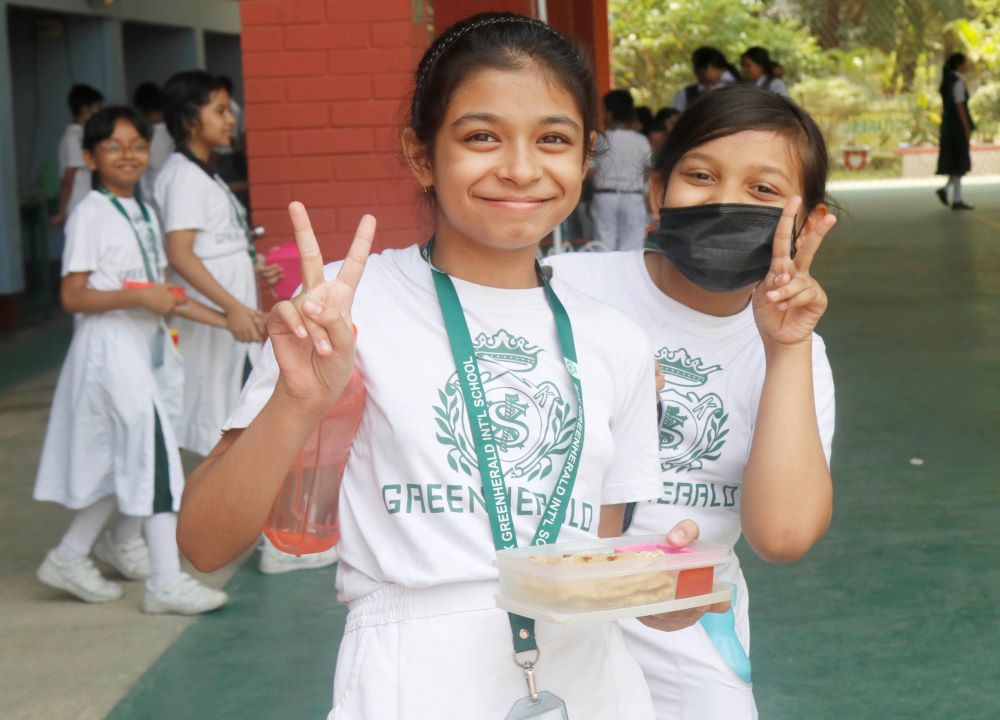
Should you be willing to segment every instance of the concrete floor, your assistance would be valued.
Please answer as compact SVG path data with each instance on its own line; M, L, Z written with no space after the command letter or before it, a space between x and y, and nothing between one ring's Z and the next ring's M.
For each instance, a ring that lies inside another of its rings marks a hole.
M755 692L763 719L904 718L995 720L1000 716L1000 623L995 600L1000 593L997 532L1000 513L1000 182L985 180L967 184L966 199L980 209L956 214L939 206L928 182L846 186L837 192L844 220L821 251L813 270L829 292L832 304L822 326L838 386L838 426L833 465L837 507L830 532L805 559L790 567L764 564L744 547L741 554L750 584ZM60 597L35 583L32 571L69 519L67 511L28 500L55 374L50 370L0 391L0 522L4 551L0 561L0 716L6 718L145 718L319 718L328 710L332 669L344 613L333 599L331 570L264 578L247 562L226 585L234 600L225 611L191 621L166 617L147 618L138 612L138 586L122 602L93 607Z

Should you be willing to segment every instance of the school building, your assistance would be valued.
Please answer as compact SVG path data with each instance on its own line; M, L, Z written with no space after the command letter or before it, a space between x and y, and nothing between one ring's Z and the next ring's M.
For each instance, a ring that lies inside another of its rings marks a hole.
M58 194L56 144L70 119L65 97L73 83L83 82L100 89L108 103L128 102L140 82L162 83L175 72L196 67L233 78L236 98L245 105L253 222L267 229L261 250L292 238L285 207L294 198L306 203L327 257L341 256L362 213L373 212L380 222L376 249L408 245L423 236L421 211L415 200L415 186L402 164L398 139L414 65L437 32L471 13L487 10L507 10L545 19L558 29L577 38L594 57L601 90L611 85L607 0L205 0L0 0L0 259L0 335L58 314L58 263L62 246L62 232L47 225Z

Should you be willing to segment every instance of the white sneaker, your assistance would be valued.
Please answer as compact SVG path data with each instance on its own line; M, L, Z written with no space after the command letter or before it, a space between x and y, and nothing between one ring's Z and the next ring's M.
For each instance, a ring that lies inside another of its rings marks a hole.
M280 574L300 570L307 570L323 568L335 564L338 559L337 547L320 553L297 556L285 553L277 549L270 542L263 542L259 564L259 571L264 574Z
M56 558L55 549L48 553L36 572L37 578L43 583L51 587L63 590L86 602L95 603L115 601L123 596L122 586L104 578L89 557L68 564L62 563Z
M144 580L150 578L151 570L148 546L140 536L119 544L114 542L110 530L101 534L94 546L93 551L97 559L111 566L125 578L131 580Z
M150 614L161 614L168 613L184 615L195 615L212 611L224 606L229 600L228 595L223 591L210 588L202 584L186 573L181 573L171 584L163 588L152 588L147 580L142 608L143 612Z

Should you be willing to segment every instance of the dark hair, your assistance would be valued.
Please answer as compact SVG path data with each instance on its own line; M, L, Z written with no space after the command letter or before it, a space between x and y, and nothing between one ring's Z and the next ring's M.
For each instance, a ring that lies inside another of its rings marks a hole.
M759 46L749 47L740 57L745 58L750 60L762 68L766 75L772 75L773 71L773 64L768 50Z
M942 71L942 80L939 89L940 93L945 93L949 92L953 82L952 73L954 73L966 62L967 58L963 53L956 52L950 54L945 61Z
M618 89L607 92L603 99L603 106L607 112L616 123L629 123L636 119L636 113L633 98L628 90Z
M197 70L177 73L168 80L163 89L165 120L168 130L177 145L182 145L186 143L189 128L199 120L201 109L209 103L213 92L226 89L220 79L204 71Z
M92 153L99 143L111 137L118 120L125 120L134 126L139 135L148 142L152 137L152 129L143 116L131 107L123 106L108 106L95 113L87 122L84 127L82 148Z
M680 111L673 107L666 107L659 109L655 116L655 120L664 122L675 115L679 115L681 111Z
M151 82L145 82L138 86L133 95L133 104L139 111L145 115L163 111L163 93L157 85Z
M68 102L71 113L74 118L80 115L83 109L88 106L96 103L103 102L103 96L100 91L86 84L76 84L70 90L68 94Z
M692 55L692 64L695 70L700 70L709 67L714 67L718 69L726 70L731 68L725 56L719 49L713 47L703 46L696 49Z
M596 93L591 68L576 43L540 21L512 13L479 13L451 26L428 48L417 67L413 94L410 104L409 125L418 140L433 155L434 139L443 122L448 105L457 88L472 74L485 68L516 70L533 63L537 64L547 76L559 82L575 100L583 120L585 154L592 152L591 135L597 130Z
M826 143L821 131L809 114L789 99L762 89L752 84L741 83L728 85L700 96L681 116L654 162L653 170L667 183L675 167L684 155L695 148L712 141L746 131L771 131L784 136L795 143L802 172L802 189L803 208L807 213L826 201L826 185L829 161Z
M653 121L654 117L651 109L647 106L637 106L635 109L635 116L639 123L644 127L648 126Z
M217 79L223 88L232 96L233 90L233 83L230 77L224 75L220 75Z

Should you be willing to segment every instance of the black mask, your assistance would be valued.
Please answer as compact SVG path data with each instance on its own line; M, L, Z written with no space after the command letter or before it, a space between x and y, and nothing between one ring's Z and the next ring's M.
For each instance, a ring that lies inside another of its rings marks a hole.
M661 208L659 228L649 234L649 241L656 245L686 278L704 289L717 292L733 291L757 283L766 277L771 264L773 239L782 212L781 208L743 204L712 204L677 208Z

